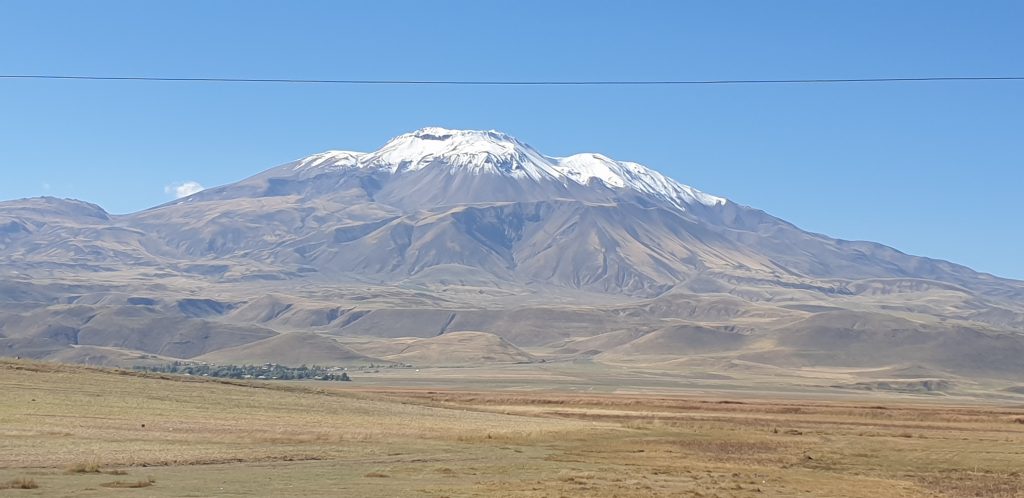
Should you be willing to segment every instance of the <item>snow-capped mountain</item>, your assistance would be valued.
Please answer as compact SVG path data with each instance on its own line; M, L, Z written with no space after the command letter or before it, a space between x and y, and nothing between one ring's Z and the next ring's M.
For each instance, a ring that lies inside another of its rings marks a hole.
M279 331L317 331L323 334L384 337L429 336L456 330L492 332L522 347L580 347L589 354L661 354L693 347L737 355L743 360L783 366L890 365L910 358L922 365L999 375L1023 375L1024 283L979 273L954 263L913 256L877 243L839 240L806 231L756 209L697 190L645 166L589 152L553 158L501 132L426 128L396 137L371 152L327 151L277 166L249 178L130 215L114 217L87 203L46 198L0 203L0 263L10 278L0 282L0 347L45 357L68 354L68 344L113 347L187 358L268 339ZM828 349L837 344L845 348L839 356Z
M372 152L330 151L295 160L236 183L205 190L177 201L113 221L114 225L143 231L148 237L112 253L124 261L145 261L155 255L165 258L241 258L259 261L272 269L333 278L368 278L385 283L451 271L454 265L480 279L523 284L532 283L607 293L654 296L708 274L720 282L759 281L845 293L848 281L869 278L925 278L994 294L1020 294L1020 286L947 262L909 256L879 244L838 240L805 231L763 212L700 191L637 163L616 161L594 152L554 158L511 136L497 131L452 130L432 127L397 136ZM74 256L93 254L102 260L103 252L77 251Z
M542 154L527 144L499 131L453 130L435 127L429 127L398 136L374 152L331 151L315 154L283 167L281 173L291 170L305 177L328 173L355 171L400 175L426 170L435 170L449 174L492 175L539 184L548 183L559 184L569 192L578 187L602 187L607 189L628 191L684 209L691 204L713 206L727 203L726 199L707 194L676 181L638 163L616 161L597 153L583 153L565 157L551 157Z

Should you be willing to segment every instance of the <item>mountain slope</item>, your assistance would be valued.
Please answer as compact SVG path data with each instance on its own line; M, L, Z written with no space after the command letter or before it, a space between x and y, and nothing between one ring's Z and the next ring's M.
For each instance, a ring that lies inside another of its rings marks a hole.
M328 151L284 164L238 182L210 189L139 213L113 217L96 206L78 201L45 198L0 202L0 261L9 278L0 284L0 339L8 352L29 351L40 357L74 346L127 349L176 358L236 358L230 352L297 361L330 340L318 335L292 336L291 332L312 331L341 339L430 337L453 330L475 330L500 336L514 347L540 348L553 355L605 358L722 355L787 366L870 364L880 368L905 359L927 367L996 376L1014 371L1003 363L980 365L987 351L1017 351L1024 322L1024 285L948 262L912 256L873 242L846 241L808 232L764 212L687 186L644 166L591 153L553 158L504 133L427 128L397 137L373 152ZM873 330L847 333L846 313L869 318ZM337 358L359 360L340 349Z
M317 334L293 332L234 347L222 349L202 355L197 360L226 364L256 364L275 363L297 367L304 364L325 366L340 365L368 364L378 360L364 356L332 339Z

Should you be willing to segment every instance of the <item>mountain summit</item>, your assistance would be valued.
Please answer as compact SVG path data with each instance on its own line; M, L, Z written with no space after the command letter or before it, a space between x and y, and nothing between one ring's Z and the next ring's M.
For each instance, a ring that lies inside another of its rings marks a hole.
M289 169L301 176L352 170L393 175L404 175L429 170L455 176L463 174L480 175L493 175L536 184L553 195L573 196L580 186L596 189L623 190L649 197L653 202L664 202L681 209L694 203L712 206L726 203L726 199L710 195L671 179L638 163L616 161L600 154L586 153L563 157L545 156L524 142L499 131L453 130L435 127L429 127L395 137L378 150L368 153L345 151L329 151L309 156L284 167L279 173L287 173ZM583 197L599 198L603 194L592 193Z
M895 368L899 371L945 371L1002 377L1024 375L1024 282L1003 279L949 262L913 256L877 243L840 240L808 232L759 210L696 190L645 166L590 153L553 158L502 132L427 128L395 137L373 152L328 151L284 164L245 179L130 215L112 216L87 203L54 199L33 199L0 203L0 262L7 273L0 285L0 348L45 358L124 357L126 350L179 358L255 355L262 361L283 343L316 351L323 339L276 338L282 332L312 332L337 338L433 337L453 330L492 333L515 345L570 359L577 354L615 362L657 357L667 365L690 355L714 355L772 367ZM337 347L338 360L359 356Z

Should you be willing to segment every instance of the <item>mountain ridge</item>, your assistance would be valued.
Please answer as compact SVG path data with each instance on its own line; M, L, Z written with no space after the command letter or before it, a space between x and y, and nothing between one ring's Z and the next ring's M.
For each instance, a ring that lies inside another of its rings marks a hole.
M910 364L972 375L1015 375L1020 369L999 348L1014 352L1024 341L1024 282L997 277L946 261L913 256L874 242L841 240L803 230L766 212L696 190L642 166L591 153L552 158L503 133L426 128L396 137L374 153L325 152L280 165L234 183L213 188L137 213L112 216L93 204L49 198L0 202L0 260L9 278L0 289L0 350L41 356L94 358L106 351L119 351L110 361L127 361L124 348L162 357L241 357L238 352L271 359L277 347L339 343L337 358L375 357L359 351L360 341L431 337L458 329L493 334L532 357L642 363L646 357L665 365L704 364L704 356L726 357L781 368L816 366L854 368L875 350L889 363L900 359L882 350L896 347ZM859 337L865 344L845 355L827 347L852 348L843 337ZM89 355L71 355L64 350L88 343ZM873 324L881 334L860 331L859 323ZM874 364L872 368L909 368L906 364ZM983 354L996 358L993 365L981 365ZM311 332L318 337L279 335ZM679 356L656 354L661 348Z

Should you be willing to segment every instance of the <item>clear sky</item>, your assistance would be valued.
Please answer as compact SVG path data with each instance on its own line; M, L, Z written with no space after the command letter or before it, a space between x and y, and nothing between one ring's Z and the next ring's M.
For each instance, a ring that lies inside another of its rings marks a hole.
M507 131L551 156L591 151L646 164L696 188L765 210L809 230L843 238L879 241L909 253L947 259L1007 277L1024 277L1024 82L936 83L793 86L586 87L526 88L288 86L265 84L211 84L0 80L0 199L50 195L88 200L116 214L136 211L170 200L174 186L192 180L208 187L235 181L283 162L328 149L373 150L396 134L431 125ZM5 0L0 6L0 73L363 79L736 79L1024 75L1024 1L819 1L419 1L85 1Z

